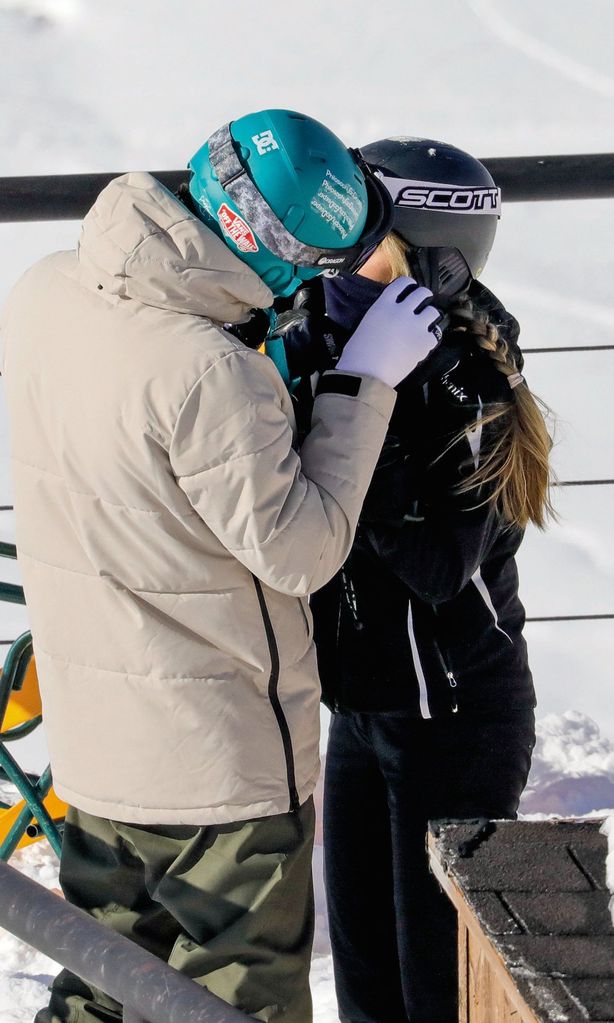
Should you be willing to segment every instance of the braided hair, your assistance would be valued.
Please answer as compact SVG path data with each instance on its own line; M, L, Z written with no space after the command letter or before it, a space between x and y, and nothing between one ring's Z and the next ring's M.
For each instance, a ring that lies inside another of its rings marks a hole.
M551 410L530 391L519 365L520 353L516 346L509 344L497 326L468 299L463 299L450 312L450 331L468 333L471 339L491 360L494 366L506 379L509 389L509 400L491 403L484 407L480 425L490 427L491 438L477 468L459 487L463 493L487 485L489 492L488 500L496 503L504 519L522 528L531 522L541 529L545 528L547 517L555 517L550 496L550 477L549 456L552 444L544 418ZM455 437L453 444L461 437Z
M489 490L486 501L495 503L505 521L523 528L530 522L541 529L545 528L548 517L556 518L550 496L551 471L548 458L553 443L546 427L545 417L551 410L531 392L522 374L522 357L514 339L506 340L505 323L500 327L469 298L465 296L449 310L449 331L466 333L471 341L492 360L494 367L507 379L510 399L485 405L480 418L481 427L489 426L490 441L482 451L479 465L458 487L459 492L477 491L484 486ZM411 251L404 240L393 232L380 243L379 250L390 267L390 281L401 275L411 275ZM452 439L447 450L465 438L474 423Z

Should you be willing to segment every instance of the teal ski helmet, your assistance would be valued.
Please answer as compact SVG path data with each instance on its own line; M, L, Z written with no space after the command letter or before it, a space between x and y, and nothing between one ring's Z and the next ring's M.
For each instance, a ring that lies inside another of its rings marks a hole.
M302 282L329 270L354 271L363 262L389 230L392 222L392 204L388 193L356 152L348 149L327 127L303 114L285 110L266 110L244 116L216 130L187 164L191 173L188 187L195 213L265 282L276 296L290 296Z

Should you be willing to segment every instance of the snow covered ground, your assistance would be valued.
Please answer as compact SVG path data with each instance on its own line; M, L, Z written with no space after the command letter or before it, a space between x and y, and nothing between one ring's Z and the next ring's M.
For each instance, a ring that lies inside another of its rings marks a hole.
M0 175L181 167L213 128L246 110L278 105L306 111L324 120L352 146L390 134L413 134L448 140L481 156L614 151L612 42L614 10L611 0L513 0L436 0L420 5L401 0L373 4L366 0L313 0L308 6L289 0L235 0L231 6L198 0L105 0L0 0ZM520 318L525 349L614 343L612 200L583 202L507 205L484 280ZM614 807L614 703L612 699L613 621L589 619L578 622L536 622L526 627L539 701L540 737L523 806L525 813L589 813ZM556 492L561 521L545 535L528 533L519 561L523 597L530 617L614 614L614 486L572 486ZM558 412L555 466L561 480L614 479L611 400L614 351L526 355L531 386ZM45 1002L45 984L53 965L4 936L0 938L0 1023L30 1021L34 1009ZM0 302L22 269L49 250L74 245L79 227L73 223L0 225ZM318 866L318 928L313 973L317 1023L336 1019ZM53 887L56 881L52 855L40 844L19 855L18 865ZM0 506L12 503L7 460L7 430L0 383ZM24 610L5 606L0 613L0 640L12 638L28 625ZM21 746L23 765L34 770L45 759L43 744L35 736ZM13 537L13 513L0 511L0 540ZM18 579L18 568L6 561L1 578Z

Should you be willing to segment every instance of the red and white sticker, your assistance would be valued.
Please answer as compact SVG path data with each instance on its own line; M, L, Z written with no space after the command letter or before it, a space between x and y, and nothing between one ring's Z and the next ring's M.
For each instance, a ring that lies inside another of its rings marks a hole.
M241 252L250 253L256 253L259 249L254 234L248 224L234 211L224 202L219 208L217 212L218 219L224 232L232 241Z

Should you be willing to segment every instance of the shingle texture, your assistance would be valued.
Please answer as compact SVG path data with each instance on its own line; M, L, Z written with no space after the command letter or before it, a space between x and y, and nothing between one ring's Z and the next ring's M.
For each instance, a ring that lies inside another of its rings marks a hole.
M610 897L605 880L606 838L599 833L600 821L505 822L435 822L430 826L435 856L459 889L491 944L498 950L528 1005L540 1020L561 1023L614 1023L614 930L608 906Z

